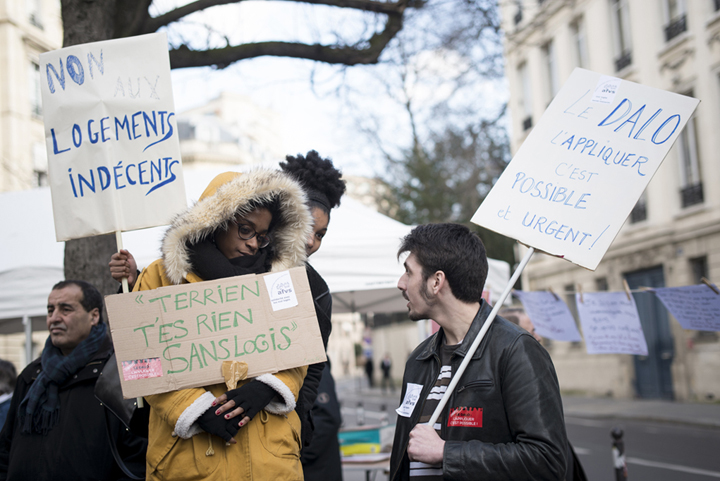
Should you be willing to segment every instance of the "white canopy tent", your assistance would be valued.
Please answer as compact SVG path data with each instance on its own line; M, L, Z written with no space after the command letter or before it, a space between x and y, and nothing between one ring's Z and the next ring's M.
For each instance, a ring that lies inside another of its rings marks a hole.
M396 256L400 240L413 228L386 217L350 198L344 198L340 207L331 213L331 226L320 250L311 259L311 263L326 280L334 297L333 312L397 312L406 310L406 302L396 287L397 281L404 271ZM49 187L30 190L0 194L0 225L4 226L0 239L0 316L0 333L26 332L27 357L31 356L31 330L44 330L47 296L52 286L63 278L64 243L55 241L52 207ZM123 246L132 252L141 268L160 256L160 242L166 226L123 233ZM491 299L498 299L509 278L509 266L506 262L491 260L486 288L491 291ZM185 171L187 197L193 203L218 171L200 170L191 172Z

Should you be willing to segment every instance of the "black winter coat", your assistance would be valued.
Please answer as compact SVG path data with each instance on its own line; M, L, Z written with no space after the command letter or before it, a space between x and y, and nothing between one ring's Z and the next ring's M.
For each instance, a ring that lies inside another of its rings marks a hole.
M457 385L445 409L462 407L480 409L479 426L448 425L447 415L441 417L441 438L445 440L442 478L450 480L507 480L518 481L563 480L567 469L569 449L566 433L560 392L553 364L547 352L529 333L499 316L491 326ZM409 382L422 385L422 391L410 417L398 416L391 460L391 481L407 480L409 471L407 448L410 430L417 424L429 391L434 385L440 370L439 346L443 339L442 329L417 347L407 361L403 382L402 400ZM491 311L490 305L483 302L463 342L452 356L452 372L456 372L466 353Z
M296 405L296 410L301 422L301 450L307 447L310 443L313 435L314 427L311 411L317 396L325 362L309 365ZM332 329L331 315L332 305L332 298L327 285L324 280L311 265L306 264L306 270L317 317L325 349L327 349L328 340Z
M91 361L59 389L60 407L60 417L56 426L47 434L22 434L17 415L18 407L42 369L41 359L37 359L27 366L18 377L8 417L0 436L0 480L66 481L97 480L122 480L127 479L115 461L109 443L107 426L127 467L134 473L144 473L147 444L146 440L133 434L95 397L95 385L105 365L113 352L112 342L108 337Z

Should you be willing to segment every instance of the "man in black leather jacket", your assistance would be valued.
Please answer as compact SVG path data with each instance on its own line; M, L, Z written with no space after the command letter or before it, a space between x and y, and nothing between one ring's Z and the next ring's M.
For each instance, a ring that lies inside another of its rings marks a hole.
M479 238L465 227L457 224L434 224L416 227L403 241L399 253L410 252L405 262L406 271L397 284L408 302L409 316L412 320L433 319L441 326L440 330L417 347L407 361L391 461L391 480L431 479L474 480L564 480L567 468L568 444L558 383L551 359L543 347L524 330L501 318L495 320L468 365L435 426L430 427L426 423L492 308L480 298L487 274L487 260L485 250Z

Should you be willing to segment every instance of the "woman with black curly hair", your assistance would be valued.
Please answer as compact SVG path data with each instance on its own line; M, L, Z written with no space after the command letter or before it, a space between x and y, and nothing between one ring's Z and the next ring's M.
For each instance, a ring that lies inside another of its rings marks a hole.
M310 365L298 398L296 409L301 421L301 435L302 443L301 458L306 481L322 480L342 480L342 473L337 435L341 422L341 417L333 380L330 375L329 361ZM313 149L305 155L287 156L286 161L280 163L280 168L300 183L306 193L313 222L313 230L307 242L306 250L308 257L318 250L327 231L332 208L338 206L346 188L345 181L341 179L341 172L336 169L330 159L324 159ZM332 299L326 283L310 264L306 263L307 271L315 303L316 313L326 347L331 328ZM321 394L320 401L316 402L319 391Z

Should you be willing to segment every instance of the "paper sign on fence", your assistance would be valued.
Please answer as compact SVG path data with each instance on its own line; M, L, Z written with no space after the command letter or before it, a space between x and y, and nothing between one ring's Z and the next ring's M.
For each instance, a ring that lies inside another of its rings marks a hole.
M648 355L648 350L636 305L633 297L628 298L627 292L596 292L594 293L584 293L581 302L580 293L576 294L576 302L586 344L587 352L591 354L601 354L610 353Z
M186 207L178 137L171 83L167 39L164 33L146 35L79 45L40 54L41 88L49 171L57 241L168 224L175 214Z
M536 331L540 336L559 341L580 341L581 337L572 314L564 301L550 292L540 291L514 291L515 295L520 299L527 314L533 323Z
M575 70L542 116L471 220L475 223L515 239L527 245L590 269L595 269L644 190L699 103L696 99L579 69Z
M248 377L321 362L326 358L305 268L299 267L284 272L283 282L287 283L297 299L295 305L274 310L271 293L263 278L274 274L240 276L199 283L192 283L105 297L124 398L130 398L223 382L221 367L224 360L242 361L248 363Z

